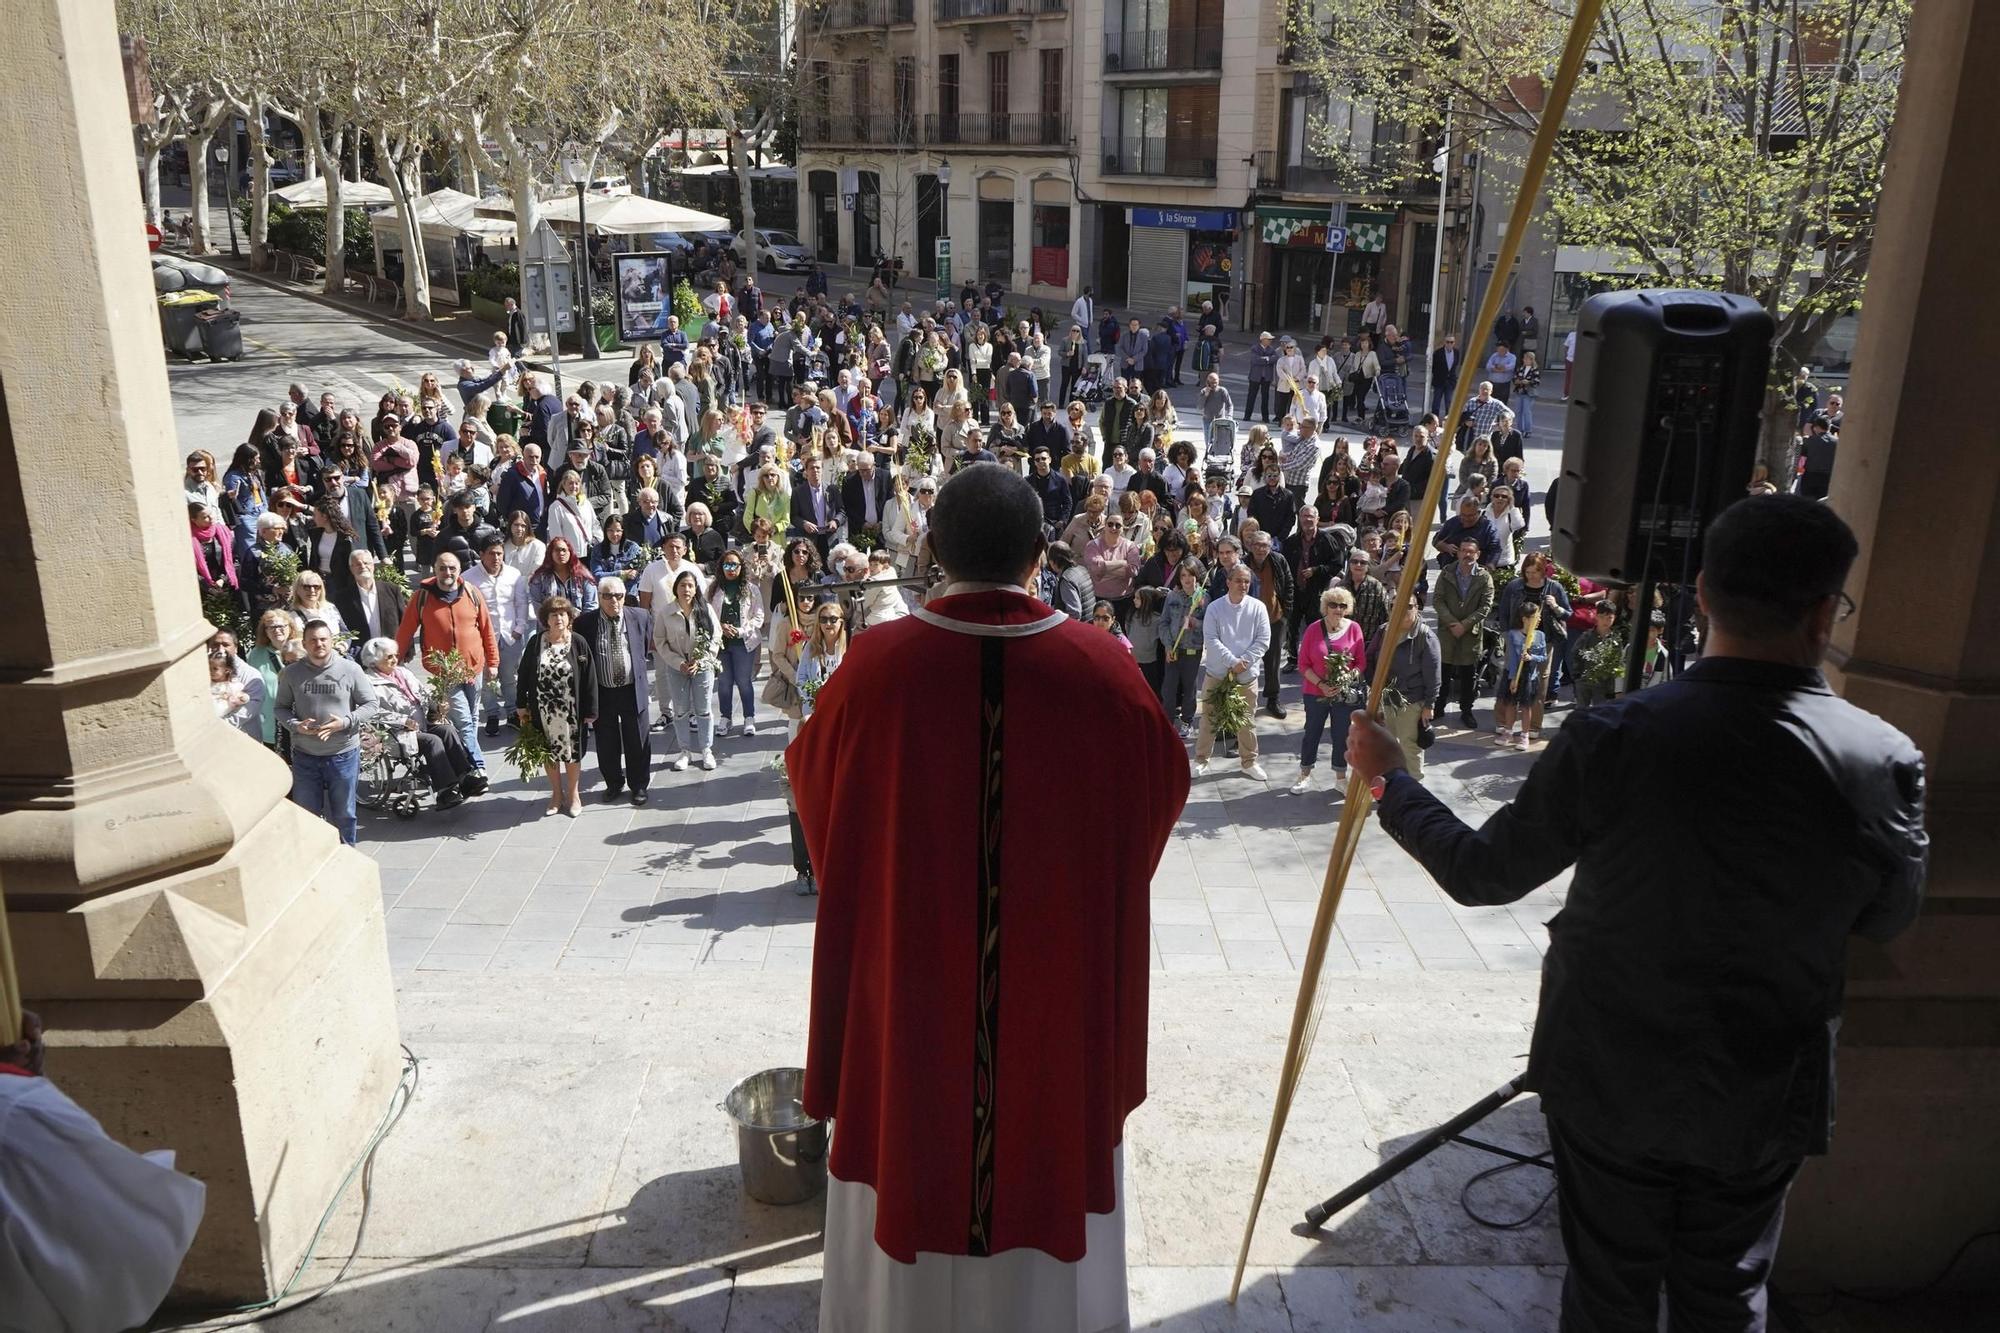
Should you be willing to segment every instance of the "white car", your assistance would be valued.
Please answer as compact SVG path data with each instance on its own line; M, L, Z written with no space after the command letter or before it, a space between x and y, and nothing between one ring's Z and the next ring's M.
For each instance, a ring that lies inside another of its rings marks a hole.
M793 233L781 230L756 229L756 238L759 255L758 267L767 272L802 273L808 271L814 262L812 254ZM740 233L731 246L732 253L739 266L747 265L746 248L743 237Z

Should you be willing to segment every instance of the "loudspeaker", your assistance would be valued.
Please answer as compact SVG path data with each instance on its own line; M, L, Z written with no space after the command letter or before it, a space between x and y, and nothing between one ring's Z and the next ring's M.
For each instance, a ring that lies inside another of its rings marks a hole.
M1613 584L1638 584L1648 572L1663 584L1690 581L1700 567L1700 546L1707 526L1723 508L1744 496L1758 457L1761 415L1775 323L1761 305L1744 296L1692 290L1635 290L1598 294L1585 302L1580 314L1561 475L1553 518L1553 553L1565 568Z

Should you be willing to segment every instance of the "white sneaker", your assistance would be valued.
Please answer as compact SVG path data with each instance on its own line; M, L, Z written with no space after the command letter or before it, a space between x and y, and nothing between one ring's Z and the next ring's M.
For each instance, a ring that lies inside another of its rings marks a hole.
M1309 791L1311 786L1311 770L1303 770L1290 789L1291 794L1303 794Z
M1243 776L1257 782L1268 782L1268 775L1260 764L1253 762L1242 769Z
M1201 762L1195 765L1193 774L1197 777L1207 777L1217 772L1217 765L1211 760Z
M714 771L718 765L711 750L704 750L699 759L699 767L705 771Z
M757 735L757 729L755 723L746 721L741 730L740 735L747 737L753 737Z
M688 769L690 762L687 752L683 751L668 765L672 772L683 772Z

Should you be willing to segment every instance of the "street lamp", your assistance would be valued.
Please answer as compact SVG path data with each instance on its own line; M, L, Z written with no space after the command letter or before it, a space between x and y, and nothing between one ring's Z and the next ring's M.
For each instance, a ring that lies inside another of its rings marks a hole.
M591 263L585 220L586 185L589 179L589 164L580 147L572 144L565 151L563 170L568 181L576 187L578 206L579 240L579 265L582 277L582 355L584 359L599 359L600 353L596 341L592 314Z
M233 183L228 169L229 155L229 148L225 145L215 148L214 156L225 182L225 222L229 229L232 257L240 258L240 251L233 205Z
M951 251L949 225L949 187L952 175L951 165L947 157L940 157L935 173L939 188L939 200L942 243L937 263L939 300L950 300L951 270Z

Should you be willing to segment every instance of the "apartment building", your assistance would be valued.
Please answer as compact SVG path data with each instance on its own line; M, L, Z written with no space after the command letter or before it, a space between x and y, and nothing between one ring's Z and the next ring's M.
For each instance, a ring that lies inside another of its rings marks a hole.
M1080 225L1072 167L1073 33L1078 17L1067 0L835 0L802 20L801 67L806 82L799 123L800 238L825 264L867 266L881 253L903 260L905 279L935 279L938 238L950 237L954 281L975 277L1066 304L1081 279L1074 265Z

